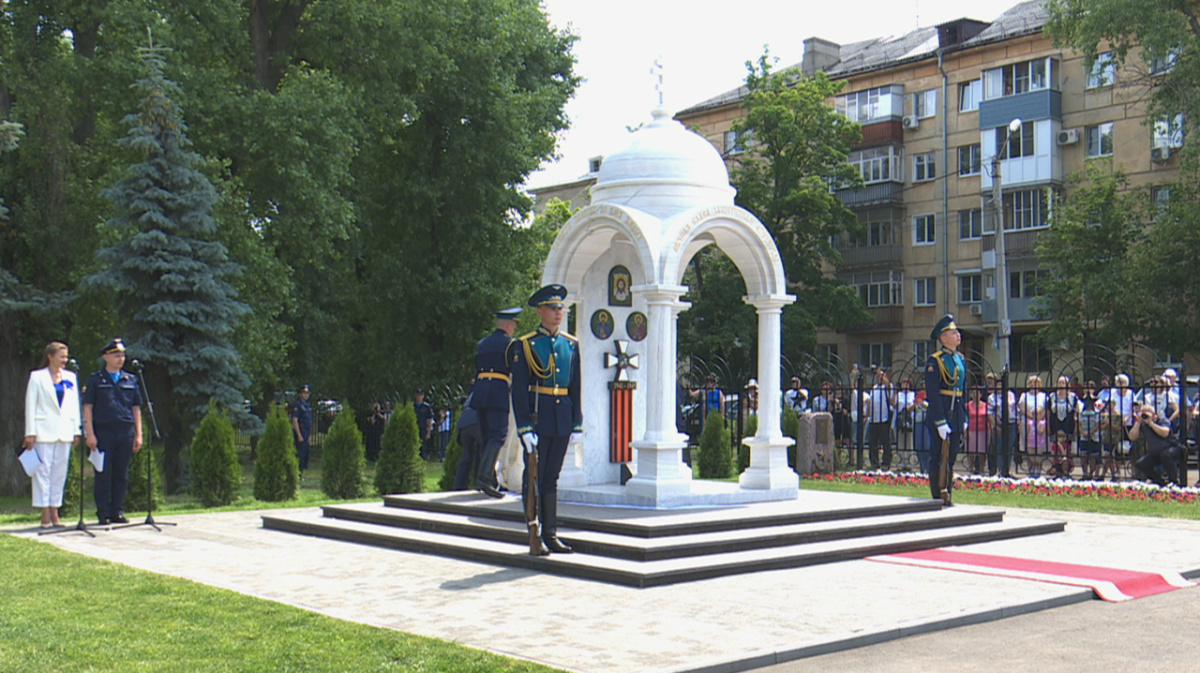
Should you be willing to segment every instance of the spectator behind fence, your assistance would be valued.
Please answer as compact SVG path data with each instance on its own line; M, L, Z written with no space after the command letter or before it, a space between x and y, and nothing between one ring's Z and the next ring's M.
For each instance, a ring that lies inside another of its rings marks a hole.
M372 463L377 462L381 448L381 440L387 420L382 411L380 403L373 403L364 424L364 437L367 460Z
M1108 403L1103 405L1100 419L1101 441L1104 462L1101 472L1101 478L1107 473L1112 480L1117 480L1117 459L1125 456L1128 450L1129 441L1127 440L1124 420L1118 408L1118 401L1111 398Z
M1165 421L1160 419L1153 405L1148 404L1141 407L1129 432L1130 439L1135 441L1144 436L1146 444L1146 452L1134 464L1137 473L1144 479L1167 486L1175 486L1179 483L1178 463L1182 456L1182 452L1171 438L1169 425ZM1157 473L1160 466L1163 474Z
M1021 413L1017 405L1016 395L1011 390L1007 391L1007 399L1002 401L1003 392L1000 381L990 372L985 379L989 392L987 400L989 417L989 429L991 436L991 442L988 454L988 466L989 474L1012 478L1013 446L1019 442Z
M1070 388L1070 379L1064 375L1057 378L1057 388L1047 397L1050 410L1048 417L1049 436L1054 437L1060 432L1064 433L1068 443L1073 443L1076 436L1077 417L1080 406L1079 398Z
M919 466L922 473L928 474L930 459L930 436L924 426L928 410L928 405L923 378L918 378L914 398L914 449L917 455Z
M968 425L967 442L966 450L968 454L969 466L974 474L979 474L983 472L988 449L989 430L988 425L988 406L981 386L971 388L971 398L966 405Z
M793 376L791 379L791 386L784 394L784 399L785 407L793 409L798 413L806 413L809 409L809 391L801 386L802 382L800 376Z
M891 426L894 392L885 368L881 367L875 371L875 382L869 393L870 411L865 414L869 419L868 438L871 469L882 469L886 471L891 470L892 450ZM882 463L880 463L880 452L882 448Z
M1097 396L1095 382L1087 381L1084 386L1082 395L1080 399L1080 409L1078 417L1078 449L1084 480L1096 479L1101 471L1102 442L1101 437L1101 412L1102 406Z
M1028 474L1035 478L1041 476L1041 459L1040 454L1044 453L1047 445L1047 394L1041 390L1041 378L1036 375L1030 375L1027 380L1028 390L1019 397L1018 404L1023 419L1024 451Z
M1123 418L1124 426L1128 429L1135 422L1134 409L1135 394L1129 387L1129 377L1124 374L1118 374L1115 378L1115 387L1109 391L1109 400L1115 403L1117 409Z
M899 382L899 391L895 394L894 410L897 451L913 451L914 418L916 403L916 393L914 392L911 378L906 377Z

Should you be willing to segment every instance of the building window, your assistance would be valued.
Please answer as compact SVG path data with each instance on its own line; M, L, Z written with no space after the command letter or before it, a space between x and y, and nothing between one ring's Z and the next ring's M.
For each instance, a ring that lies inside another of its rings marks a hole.
M982 209L959 210L959 230L960 240L970 240L982 238L983 233L983 216Z
M1039 280L1046 276L1045 270L1024 270L1010 272L1010 298L1032 298L1040 295L1039 286Z
M836 97L836 111L852 121L861 123L888 118L902 114L903 98L903 85L890 85L844 95Z
M869 307L892 306L902 306L902 274L897 271L878 271L856 274L851 279L851 284L856 286L865 305Z
M978 303L983 300L983 291L982 278L981 274L968 274L958 276L959 282L959 304Z
M1007 126L999 127L995 129L995 148L1005 159L1012 159L1027 156L1034 156L1036 152L1034 128L1034 123L1024 123L1019 132L1010 134ZM1006 137L1009 141L1007 156L1002 153L1003 146Z
M932 180L936 178L936 152L928 152L914 155L914 172L913 181L916 182Z
M890 343L868 343L859 345L859 360L861 369L865 371L873 367L880 367L891 368L892 364L892 348ZM864 387L871 384L864 381Z
M1152 221L1157 221L1157 219L1167 213L1170 203L1170 197L1171 191L1169 186L1157 186L1151 188L1151 211Z
M1159 75L1167 73L1173 70L1178 59L1178 52L1172 51L1163 57L1153 58L1149 60L1150 75Z
M1114 122L1107 122L1092 126L1085 127L1086 145L1086 153L1088 157L1112 156L1113 152L1113 136Z
M929 277L915 279L914 284L914 306L932 306L936 305L936 277Z
M959 176L964 176L977 175L981 173L982 161L981 144L973 144L958 147L959 169Z
M1030 372L1035 371L1050 371L1050 354L1048 349L1037 340L1036 334L1025 334L1013 333L1010 338L1010 347L1013 370Z
M849 154L848 162L858 170L862 176L864 183L868 184L889 181L902 181L903 179L900 169L901 157L896 147L886 146L854 151Z
M731 156L740 154L745 152L750 145L753 137L753 131L741 134L731 130L724 133L724 146L725 156Z
M962 112L974 111L978 110L982 95L982 79L977 79L972 81L959 84L959 111Z
M1183 128L1183 114L1179 113L1170 118L1156 120L1153 125L1152 148L1166 147L1173 148L1179 148L1183 146L1184 135Z
M934 214L922 214L913 217L914 229L914 245L918 245L931 244L935 242L935 228L936 218Z
M831 366L839 366L838 349L837 344L818 344L816 348L816 356L818 363L827 364Z
M1003 198L1005 214L1004 230L1009 231L1044 227L1049 225L1050 209L1046 189L1032 189L1006 193Z
M918 375L920 372L920 367L923 367L933 353L932 342L928 340L920 340L913 342L914 346L913 351L915 355L915 359Z
M927 118L936 116L937 112L937 89L931 89L913 94L913 114L919 118Z
M1051 56L1028 61L1010 64L984 71L984 93L987 100L1039 90L1052 88L1057 62Z
M1103 87L1110 85L1114 82L1115 68L1115 63L1111 52L1105 52L1098 55L1087 76L1086 88L1090 89Z

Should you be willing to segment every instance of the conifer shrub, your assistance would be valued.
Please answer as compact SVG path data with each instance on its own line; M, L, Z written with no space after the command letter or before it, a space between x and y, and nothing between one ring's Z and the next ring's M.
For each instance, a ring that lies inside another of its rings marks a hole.
M383 495L413 493L421 493L424 489L424 462L420 455L420 437L418 432L415 411L411 405L403 404L395 411L387 425L381 441L381 452L376 466L375 485L378 492Z
M299 467L295 452L293 432L284 407L280 405L273 405L267 419L263 436L258 445L258 455L254 469L254 495L256 499L268 502L278 502L296 498L299 482Z
M784 408L781 418L781 428L782 434L795 440L787 449L789 466L796 471L797 459L797 452L800 421L799 415L796 410L789 408Z
M83 440L71 448L66 482L64 487L63 502L59 510L59 515L64 521L68 518L78 518L79 512L75 509L80 506L82 485L80 476L81 468L80 462L85 460L90 451Z
M331 425L325 438L323 449L321 487L329 497L344 499L361 497L364 491L365 448L361 431L358 427L353 410L346 404Z
M739 474L745 470L750 464L750 447L740 441L738 445L737 462L737 473ZM750 415L746 421L744 438L752 438L757 434L758 428L758 416L756 415Z
M732 477L733 461L731 449L731 435L724 418L718 410L714 410L707 417L704 429L700 438L700 454L698 462L699 477L703 479L722 479Z
M227 415L217 409L215 403L210 402L207 413L200 423L191 443L190 478L189 488L193 496L206 507L212 507L230 504L235 498L241 483L241 470L236 448L236 435L232 424Z
M458 441L458 420L456 420L451 433L450 440L447 445L446 453L443 465L443 472L439 480L439 489L443 491L450 491L454 489L454 480L456 476L458 466L462 457L462 448ZM471 475L472 482L468 484L468 488L473 487L473 475Z

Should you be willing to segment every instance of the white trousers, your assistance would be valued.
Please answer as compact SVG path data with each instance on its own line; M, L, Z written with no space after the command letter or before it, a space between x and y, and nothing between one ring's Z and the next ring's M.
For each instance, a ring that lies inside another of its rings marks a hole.
M37 453L41 462L32 475L32 507L61 507L69 462L71 442L35 442L33 448Z

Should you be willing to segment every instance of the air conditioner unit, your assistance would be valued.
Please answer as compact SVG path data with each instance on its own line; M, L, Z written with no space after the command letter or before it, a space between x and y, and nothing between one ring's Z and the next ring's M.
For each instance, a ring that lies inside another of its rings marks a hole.
M918 117L915 115L905 115L902 120L902 124L903 128L908 129L917 129L920 123Z
M978 316L982 315L982 304L972 304L970 307L970 314L974 316Z
M1078 129L1064 129L1057 134L1057 144L1061 146L1066 145L1072 145L1078 143L1079 139L1079 133Z
M1166 162L1171 156L1171 148L1166 146L1154 147L1151 151L1151 160L1158 163Z

